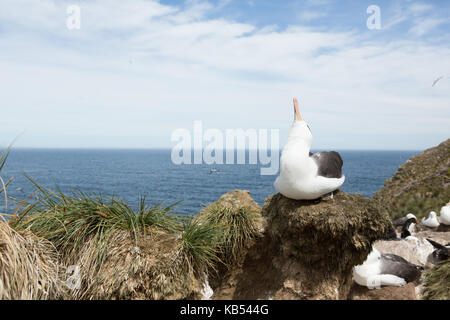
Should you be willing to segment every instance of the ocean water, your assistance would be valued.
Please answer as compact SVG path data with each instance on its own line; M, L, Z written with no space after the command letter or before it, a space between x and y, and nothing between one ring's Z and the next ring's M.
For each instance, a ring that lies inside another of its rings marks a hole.
M52 189L58 186L65 192L79 190L92 194L101 194L105 196L118 196L133 207L137 206L140 195L145 195L150 203L155 204L163 203L168 204L182 200L176 209L177 213L197 214L203 206L215 201L223 194L234 189L249 190L253 199L262 205L267 196L276 192L273 186L276 176L261 176L259 165L176 165L171 162L170 150L79 150L13 149L1 175L4 180L14 177L13 181L7 188L8 196L22 199L34 192L36 187L24 176L25 172L40 184ZM347 178L341 190L352 193L360 193L365 196L371 196L384 185L385 180L393 175L399 166L420 151L351 151L341 150L340 153L344 161L343 172ZM10 200L6 211L4 200L0 200L0 210L10 212L15 205ZM209 173L213 167L217 172Z

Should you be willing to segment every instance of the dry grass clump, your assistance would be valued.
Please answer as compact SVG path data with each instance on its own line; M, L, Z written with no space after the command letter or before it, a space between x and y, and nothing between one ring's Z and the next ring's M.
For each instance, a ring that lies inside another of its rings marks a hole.
M71 299L185 299L196 295L200 290L202 280L198 278L188 256L183 249L183 244L179 236L160 230L150 231L140 236L137 244L129 232L118 229L112 232L108 240L107 249L102 263L99 268L96 263L96 241L92 239L86 241L77 254L72 257L64 263L80 266L80 283L78 288L74 288L71 292Z
M426 271L424 274L424 286L423 299L428 300L450 300L450 260L447 260Z
M63 284L58 278L58 265L57 254L55 249L50 242L40 239L29 232L20 233L15 231L6 222L0 221L0 300L5 299L55 299L63 297Z

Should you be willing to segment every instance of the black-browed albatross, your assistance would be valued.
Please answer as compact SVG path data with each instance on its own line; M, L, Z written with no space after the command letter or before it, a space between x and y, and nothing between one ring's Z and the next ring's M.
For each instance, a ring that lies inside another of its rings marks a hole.
M274 184L276 190L286 197L297 200L311 200L319 198L336 190L344 183L345 177L342 173L343 162L341 156L336 151L326 152L319 152L312 154L310 150L313 138L312 133L307 123L301 117L298 107L298 100L294 97L294 122L290 130L287 142L283 149L280 161L280 174L277 178Z

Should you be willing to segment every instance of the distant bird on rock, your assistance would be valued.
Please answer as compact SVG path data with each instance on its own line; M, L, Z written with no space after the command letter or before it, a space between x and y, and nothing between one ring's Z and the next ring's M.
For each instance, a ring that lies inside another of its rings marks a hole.
M417 220L416 216L414 214L410 213L409 213L405 216L400 218L393 221L393 225L396 227L403 226L408 219L413 219Z
M422 221L422 225L423 225L430 228L435 228L439 227L440 224L437 218L437 216L436 212L432 211L431 211L428 216L428 217L423 219Z
M403 224L402 229L401 238L404 239L411 236L415 231L416 224L416 220L415 217L413 218L411 218L405 221L404 226Z
M441 207L440 216L440 223L444 224L445 225L450 225L450 206L448 205Z

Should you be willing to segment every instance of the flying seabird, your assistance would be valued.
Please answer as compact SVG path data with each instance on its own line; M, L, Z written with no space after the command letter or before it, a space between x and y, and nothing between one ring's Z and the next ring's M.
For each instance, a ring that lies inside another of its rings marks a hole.
M440 224L437 218L437 216L436 212L432 211L431 211L428 216L427 218L422 220L422 225L423 225L430 228L435 228L439 227Z
M423 268L413 264L398 255L390 254L382 254L374 248L362 265L356 266L353 269L353 278L355 282L362 286L368 287L369 289L378 288L382 286L402 286L409 282L413 282L420 278L421 274Z
M327 152L319 152L312 154L310 151L313 139L312 133L309 126L301 117L298 107L298 101L294 97L294 122L290 130L287 142L283 149L280 161L280 174L277 178L274 184L276 190L286 197L297 200L311 200L319 198L336 190L344 183L345 177L342 173L343 160L339 154L335 151Z
M438 82L445 77L443 76L441 76L439 77L433 81L432 87L434 87L437 83Z
M435 249L436 249L432 254L433 259L434 261L433 262L437 263L446 260L450 257L450 243L445 246L442 245L430 239L426 238L427 241L432 244Z
M444 224L445 225L450 225L450 206L448 205L441 207L440 216L440 223Z
M414 214L410 213L409 213L404 217L400 218L393 221L393 225L396 227L403 226L408 219L413 219L417 220L416 216Z

